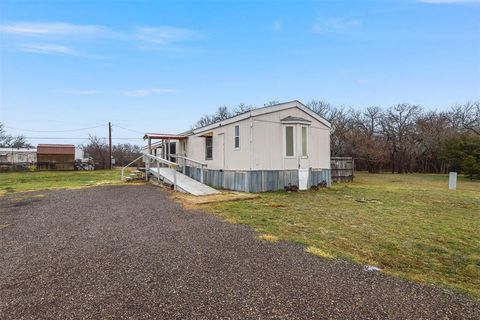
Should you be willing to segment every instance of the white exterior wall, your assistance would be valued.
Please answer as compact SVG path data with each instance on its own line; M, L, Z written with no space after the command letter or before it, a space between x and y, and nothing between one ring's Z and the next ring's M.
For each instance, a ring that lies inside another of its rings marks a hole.
M330 129L324 124L299 108L294 106L285 109L242 119L236 122L216 127L210 126L209 129L188 137L186 152L187 157L206 162L208 169L241 170L288 170L301 168L305 169L312 168L321 168L326 169L330 168ZM308 131L308 157L301 157L301 127L305 124L284 124L280 120L289 116L299 117L309 120ZM285 157L285 125L291 125L295 127L295 156L289 158ZM213 160L205 160L205 138L200 136L209 132L213 132ZM240 125L240 149L234 149L235 125Z
M186 155L190 158L201 161L206 162L209 169L240 170L248 170L250 167L250 120L243 120L238 122L230 124L210 130L188 137ZM213 156L211 160L205 159L205 137L200 137L207 132L213 132ZM235 126L240 125L240 148L234 149L235 133Z
M22 149L14 148L0 148L0 163L31 163L36 162L37 158L36 148L20 148Z
M298 108L293 107L288 109L262 115L253 118L253 161L255 170L283 170L305 168L330 168L330 130L327 126ZM294 126L294 157L286 157L285 144L285 126ZM302 157L301 126L307 126L307 157ZM310 124L282 123L280 120L289 116L300 117L310 121Z

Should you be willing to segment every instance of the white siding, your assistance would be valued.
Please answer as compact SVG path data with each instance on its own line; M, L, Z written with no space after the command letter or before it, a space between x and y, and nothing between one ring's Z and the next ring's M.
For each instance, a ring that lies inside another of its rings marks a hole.
M298 169L299 165L304 168L330 168L330 129L319 121L307 114L299 108L293 107L292 108L276 112L258 116L253 119L254 126L253 130L254 134L253 144L254 152L253 157L254 161L254 169L275 170ZM301 129L302 125L288 124L282 123L280 120L289 116L300 117L312 122L308 127L308 158L303 158L301 154ZM291 126L295 126L295 157L291 158L285 156L285 126Z
M189 137L187 141L186 155L191 158L206 162L209 169L240 170L285 170L303 168L330 168L330 130L327 126L298 107L293 106L274 112L255 116L251 118L243 118L236 122L229 123L220 127L211 126L205 131L199 132ZM301 140L301 124L289 124L295 126L295 156L291 158L285 157L285 125L280 120L289 116L300 117L311 121L308 127L308 157L302 157ZM213 132L213 159L205 160L205 138L200 136L209 132ZM240 148L235 149L235 125L240 125Z
M209 169L240 170L250 169L250 131L249 120L244 120L239 122L230 124L207 131L213 133L213 157L210 161L205 159L205 138L200 136L207 132L203 132L189 137L187 143L187 148L186 153L188 157L201 161L205 161ZM240 125L240 148L235 149L235 126Z

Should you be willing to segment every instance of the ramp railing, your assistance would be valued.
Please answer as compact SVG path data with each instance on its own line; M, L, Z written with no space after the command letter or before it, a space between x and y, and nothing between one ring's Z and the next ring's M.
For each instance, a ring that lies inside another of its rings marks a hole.
M182 173L185 174L187 164L191 164L192 167L195 167L200 168L200 182L204 184L203 173L203 168L208 166L205 162L202 162L185 156L177 155L171 155L171 157L179 159L181 159L182 165ZM179 162L178 159L177 162Z
M143 156L144 155L140 156L128 164L126 166L122 167L121 172L121 180L124 180L124 173L126 168L133 164L137 161L143 157Z
M157 171L157 177L160 182L160 167L167 167L172 169L173 171L173 178L174 190L177 191L177 163L164 159L160 157L144 153L146 154L143 155L146 168L146 181L148 181L148 174L152 164L153 164L154 168L156 165Z

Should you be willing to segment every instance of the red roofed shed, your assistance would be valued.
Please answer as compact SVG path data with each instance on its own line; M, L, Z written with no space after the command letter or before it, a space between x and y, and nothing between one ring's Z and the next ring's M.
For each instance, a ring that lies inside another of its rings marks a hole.
M68 144L39 144L37 148L37 170L74 170L75 156L75 146Z

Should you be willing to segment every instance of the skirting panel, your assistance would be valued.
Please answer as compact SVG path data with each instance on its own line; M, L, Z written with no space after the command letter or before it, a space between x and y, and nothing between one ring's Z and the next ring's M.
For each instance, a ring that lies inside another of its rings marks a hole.
M288 184L295 185L299 184L298 170L248 170L244 171L238 170L219 170L203 169L203 183L217 188L248 192L259 192L281 190ZM325 180L330 187L331 181L330 169L310 169L309 174L309 180L308 187L318 184ZM198 181L201 181L201 169L187 166L184 171L186 175Z

